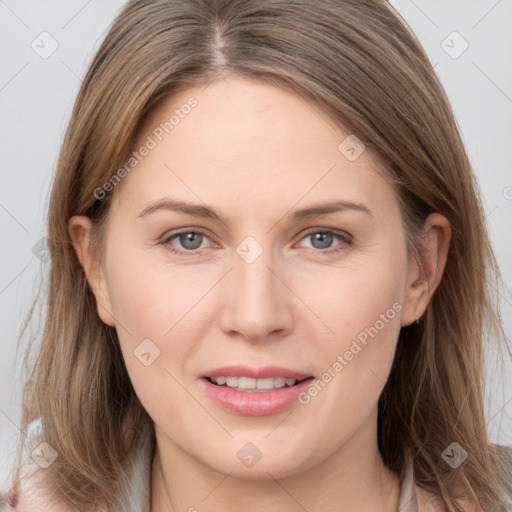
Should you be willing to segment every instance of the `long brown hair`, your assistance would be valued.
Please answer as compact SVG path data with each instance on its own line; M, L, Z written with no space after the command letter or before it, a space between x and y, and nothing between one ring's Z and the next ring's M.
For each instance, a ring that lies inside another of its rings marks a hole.
M380 156L391 178L396 184L410 251L420 247L419 233L428 214L440 211L451 223L452 239L444 277L419 324L402 328L391 374L379 401L378 445L386 466L401 476L410 460L417 485L440 496L449 511L462 511L458 498L475 496L485 511L496 510L503 503L507 484L504 465L495 445L489 442L484 411L483 342L504 338L493 292L498 271L486 230L477 185L446 95L424 51L405 23L385 0L131 0L118 15L89 68L78 95L62 147L51 198L48 225L48 241L51 258L46 320L40 350L25 390L22 428L40 416L46 440L59 455L45 473L56 495L83 511L99 506L109 510L121 501L125 486L127 457L141 439L154 436L152 421L137 398L124 365L115 329L102 323L96 311L95 300L71 244L67 226L72 215L87 215L94 221L100 251L102 230L107 224L111 194L99 199L96 193L128 159L144 119L164 98L198 84L207 84L229 74L250 77L292 91L311 101ZM455 441L470 455L457 469L452 469L440 455Z

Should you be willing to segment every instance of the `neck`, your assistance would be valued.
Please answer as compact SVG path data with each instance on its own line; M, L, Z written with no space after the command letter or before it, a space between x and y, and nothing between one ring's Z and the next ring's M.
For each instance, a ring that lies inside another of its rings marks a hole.
M400 494L400 478L385 467L377 447L376 435L368 436L376 431L371 432L359 431L334 453L312 468L277 480L269 472L264 479L244 479L220 473L188 456L164 435L157 435L157 448L152 466L151 499L151 512L211 512L221 510L227 512L243 510L249 512L290 512L300 510L311 512L358 512L362 511L397 512ZM375 440L371 444L369 438Z

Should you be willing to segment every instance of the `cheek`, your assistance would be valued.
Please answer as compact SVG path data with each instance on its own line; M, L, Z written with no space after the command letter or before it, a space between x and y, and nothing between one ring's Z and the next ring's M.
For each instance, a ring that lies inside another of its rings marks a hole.
M371 258L371 264L340 269L336 272L321 272L296 281L296 285L301 297L307 297L307 303L319 318L317 322L313 316L309 325L315 327L311 331L311 339L316 339L315 359L321 374L315 383L303 397L302 404L311 403L320 417L330 415L332 420L338 418L341 427L352 421L358 422L374 408L389 374L401 325L401 316L407 260L405 250L401 251L383 251L380 258ZM346 410L355 412L355 417L350 420L345 415Z
M205 275L201 280L198 272L191 267L178 266L174 267L162 263L156 264L150 253L146 255L141 251L133 251L127 250L122 257L108 263L107 276L107 286L114 316L133 336L153 337L157 339L164 337L172 330L174 325L198 302L208 289L208 283Z
M183 376L186 372L186 365L191 351L195 350L194 340L198 338L197 333L190 330L187 313L198 301L204 292L199 285L189 287L186 277L178 270L163 270L150 265L145 265L140 257L129 258L129 254L125 254L124 259L116 262L109 274L109 291L121 348L128 373L135 391L148 414L158 423L165 422L166 417L180 417L197 414L193 401L186 390L188 384L183 382ZM185 435L184 427L179 424L173 427L175 433L180 432Z
M323 346L328 354L332 354L332 349L341 350L348 342L364 332L376 324L379 331L389 331L388 327L393 326L392 330L396 333L400 325L400 313L404 296L404 285L406 281L406 254L386 254L383 250L379 257L372 257L352 265L344 265L337 268L320 268L314 272L304 272L294 278L291 287L310 311L303 310L305 317L311 319L308 323L319 331L325 331L326 342ZM314 316L318 318L313 324Z
M347 282L336 292L324 293L322 297L322 318L333 332L321 345L323 369L343 376L343 383L357 382L359 391L366 394L373 386L380 387L380 382L387 379L401 325L400 314L402 307L398 291L393 283L376 279L371 287L362 288L358 282Z
M141 400L150 411L152 402L157 403L162 397L154 394L155 389L168 390L176 396L181 391L171 376L181 376L190 351L195 350L193 340L201 337L191 329L202 329L201 325L189 322L201 307L199 302L208 289L206 280L200 282L190 270L184 272L182 268L161 268L144 261L144 255L138 252L123 251L123 257L107 263L107 283L112 309L116 322L116 327L127 369L135 389Z

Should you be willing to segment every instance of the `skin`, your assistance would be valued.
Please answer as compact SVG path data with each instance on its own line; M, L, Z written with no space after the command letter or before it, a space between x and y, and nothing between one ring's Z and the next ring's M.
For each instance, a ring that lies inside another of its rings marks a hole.
M450 238L450 223L440 214L429 215L423 228L428 242L417 261L408 254L397 196L369 149L350 162L337 148L349 134L298 95L245 78L229 77L210 85L190 89L165 100L147 120L134 147L140 147L155 128L193 95L199 103L137 166L115 190L101 258L89 251L91 224L87 217L72 217L68 229L97 301L99 317L106 323L116 327L128 371L140 401L156 424L157 450L152 467L152 512L237 510L254 511L397 511L400 488L399 478L384 467L377 445L377 403L390 371L399 331L421 317L443 274ZM307 405L298 404L269 416L249 417L227 411L205 395L198 379L206 370L233 364L284 366L319 378L367 327L372 326L396 302L402 309ZM167 197L214 207L223 217L223 222L162 208L140 218L143 209ZM292 211L339 199L365 205L372 214L351 209L294 221ZM177 230L204 231L199 255L176 255L169 248L187 251L187 240L169 237ZM247 263L235 250L248 235L254 238L264 251L253 263ZM147 367L132 352L147 337L160 349L160 356ZM240 462L236 453L249 441L263 454L250 469ZM310 228L342 234L324 247L305 231Z

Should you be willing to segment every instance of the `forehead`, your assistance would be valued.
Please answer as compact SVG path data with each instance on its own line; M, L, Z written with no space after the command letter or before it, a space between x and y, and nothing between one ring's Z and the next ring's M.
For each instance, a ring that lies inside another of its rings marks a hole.
M358 201L375 199L389 191L381 165L368 149L357 145L356 139L342 127L337 125L314 105L303 98L286 90L247 78L231 77L209 85L194 86L162 101L146 120L139 134L134 150L150 145L151 149L130 174L127 193L136 194L142 203L166 192L182 195L195 200L241 206L264 200L274 205L291 205L306 198L312 201L326 195L339 193L342 198ZM357 158L348 158L346 150L354 141Z

